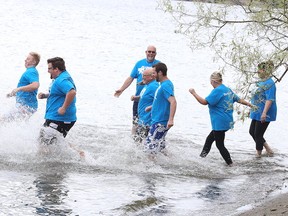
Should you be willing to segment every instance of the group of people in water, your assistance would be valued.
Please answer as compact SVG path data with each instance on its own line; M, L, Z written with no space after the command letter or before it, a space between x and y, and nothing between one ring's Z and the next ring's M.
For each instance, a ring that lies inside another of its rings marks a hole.
M272 74L274 70L274 65L272 61L267 61L259 64L257 73L259 77L256 90L253 93L251 103L240 98L229 88L223 84L222 74L219 72L213 72L210 77L210 82L213 88L210 94L204 98L198 95L193 87L189 91L200 104L208 105L212 129L207 137L200 156L205 158L209 153L215 140L216 146L227 165L232 166L233 162L231 156L224 143L225 139L225 132L232 128L234 123L233 118L233 104L236 102L250 107L250 113L251 123L249 132L256 144L256 157L260 158L264 147L269 157L274 154L264 137L264 135L271 121L275 121L277 113L276 96L276 87L275 83L272 79ZM174 117L176 112L177 104L172 81L167 77L167 65L155 59L157 54L155 46L149 45L145 51L146 57L136 63L131 73L126 79L121 87L115 91L114 96L118 97L130 86L134 79L137 79L136 88L136 94L130 97L133 102L133 121L132 132L134 140L144 145L144 151L153 157L160 152L166 154L166 145L165 138L169 130L174 124ZM7 114L0 117L0 121L12 121L16 119L30 117L38 108L38 99L47 99L45 117L45 121L39 135L39 142L48 145L56 143L58 139L65 138L70 129L73 127L77 119L76 114L76 87L71 75L66 71L65 62L61 57L51 58L47 60L48 72L52 81L51 85L47 93L38 93L39 83L39 75L36 67L40 61L40 55L34 52L30 52L25 61L26 70L22 75L18 83L17 87L7 94L7 97L16 96L16 108ZM80 155L84 154L81 150Z
M205 158L210 151L215 140L216 146L227 165L232 166L233 162L231 156L224 143L225 139L225 132L232 128L234 123L233 116L233 104L236 102L250 107L250 113L251 123L249 132L256 144L256 157L260 159L264 147L269 157L275 154L266 141L264 135L270 122L276 120L277 111L276 98L276 85L272 78L272 74L274 70L274 65L272 61L267 61L259 64L257 73L259 77L257 84L257 89L253 93L251 103L240 98L229 88L223 84L222 74L219 72L213 72L210 77L210 82L213 88L210 94L204 98L198 95L193 87L189 91L201 105L208 105L212 129L207 137L200 156ZM174 120L177 104L175 96L173 83L167 78L167 66L155 58L157 54L155 46L150 45L145 52L147 56L136 63L131 73L126 79L121 87L115 91L114 96L118 97L130 86L134 79L137 79L136 88L136 94L130 97L133 102L133 122L132 133L136 142L144 143L145 151L154 154L161 152L165 154L165 138L168 131L174 124Z
M16 107L6 114L0 117L0 121L9 121L20 120L28 118L37 111L38 105L38 99L47 99L45 115L45 121L39 135L39 142L46 145L50 145L56 143L58 139L64 138L75 123L77 119L76 114L76 86L71 76L66 70L65 61L60 57L51 58L47 60L48 72L52 81L49 92L45 93L40 92L37 96L39 85L39 74L36 68L40 61L40 55L35 52L30 52L25 61L26 70L22 75L19 80L17 87L7 94L7 97L11 97L16 96Z

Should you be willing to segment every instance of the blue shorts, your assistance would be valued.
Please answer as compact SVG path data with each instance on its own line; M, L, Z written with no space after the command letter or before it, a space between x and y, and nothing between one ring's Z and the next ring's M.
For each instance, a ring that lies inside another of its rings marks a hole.
M155 154L162 151L166 146L165 137L169 129L166 128L166 126L159 124L155 124L151 125L146 141L144 145L144 151L146 152Z

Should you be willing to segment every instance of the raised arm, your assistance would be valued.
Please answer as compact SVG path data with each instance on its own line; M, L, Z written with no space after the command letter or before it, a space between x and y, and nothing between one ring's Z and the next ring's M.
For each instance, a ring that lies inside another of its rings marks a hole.
M208 103L205 99L198 95L194 89L192 88L190 88L189 91L196 99L199 103L203 105L207 105Z
M122 86L117 90L115 91L114 95L115 97L119 97L124 91L126 89L130 86L134 79L130 76L124 81L124 82Z

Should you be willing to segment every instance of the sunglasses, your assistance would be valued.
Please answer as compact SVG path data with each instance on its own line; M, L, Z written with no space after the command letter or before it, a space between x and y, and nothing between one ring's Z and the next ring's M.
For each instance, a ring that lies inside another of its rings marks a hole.
M146 52L155 54L157 52L155 51L148 51Z

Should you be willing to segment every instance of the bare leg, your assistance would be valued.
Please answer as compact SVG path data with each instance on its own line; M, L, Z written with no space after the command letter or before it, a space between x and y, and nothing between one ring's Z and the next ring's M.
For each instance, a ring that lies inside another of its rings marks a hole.
M71 148L79 153L81 159L85 159L85 152L82 150L78 148L74 145L70 143L69 144L69 145Z

